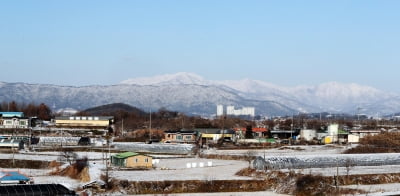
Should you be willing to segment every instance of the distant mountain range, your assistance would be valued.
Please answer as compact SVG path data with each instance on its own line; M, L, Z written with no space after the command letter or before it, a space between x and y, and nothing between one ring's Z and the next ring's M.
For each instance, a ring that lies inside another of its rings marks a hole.
M112 103L125 103L147 111L151 109L155 111L161 108L197 115L211 115L216 113L216 104L232 105L237 108L244 107L255 107L257 115L289 115L300 112L319 112L348 113L352 114L359 113L376 116L399 112L400 104L400 96L396 94L382 91L371 87L354 84L346 84L335 82L326 83L314 86L284 87L261 81L247 79L232 81L214 81L206 80L196 74L188 73L178 73L145 78L136 78L123 81L119 84L104 86L95 85L78 87L43 84L9 83L0 82L0 101L13 101L28 103L45 103L56 108L75 108L79 110Z

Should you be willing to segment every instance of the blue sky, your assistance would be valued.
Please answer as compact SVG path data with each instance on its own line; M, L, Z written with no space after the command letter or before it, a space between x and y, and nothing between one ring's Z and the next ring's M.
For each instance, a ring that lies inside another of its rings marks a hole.
M333 81L366 85L389 91L400 92L397 87L400 82L400 1L348 1L292 1L280 0L274 1L260 0L240 1L228 0L210 1L136 0L104 1L99 0L37 1L0 1L0 80L7 82L45 83L77 86L97 84L116 84L125 79L181 72L192 72L211 80L232 80L246 78L261 80L285 86L310 85Z

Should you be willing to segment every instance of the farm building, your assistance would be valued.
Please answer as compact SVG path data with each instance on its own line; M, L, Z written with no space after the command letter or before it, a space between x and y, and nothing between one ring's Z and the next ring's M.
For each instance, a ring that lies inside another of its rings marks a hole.
M0 184L26 184L30 182L31 180L30 178L22 174L17 171L0 171Z
M24 141L21 139L0 139L0 148L11 148L24 149Z
M122 167L133 168L152 168L152 157L144 155L141 155L137 153L133 152L125 152L121 153L114 155L111 156L111 163L116 166Z
M110 116L61 116L55 118L55 123L56 127L61 128L98 128L107 129L114 124L114 117Z
M39 140L38 145L47 146L71 146L86 145L90 145L90 138L86 137L40 137Z
M63 185L59 184L34 184L24 185L18 184L20 185L4 185L0 186L0 191L1 195L20 195L41 196L48 195L57 196L74 196L78 195L74 191L70 190Z

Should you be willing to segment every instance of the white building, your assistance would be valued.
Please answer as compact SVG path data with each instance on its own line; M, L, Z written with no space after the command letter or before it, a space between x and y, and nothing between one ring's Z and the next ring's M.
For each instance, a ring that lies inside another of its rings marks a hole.
M255 108L253 107L244 107L241 109L235 109L235 107L233 106L227 106L226 109L226 115L239 116L247 116L247 115L251 116L255 116ZM223 105L217 105L217 116L220 116L224 114L223 107Z
M225 114L224 113L223 105L217 105L217 116L221 116Z

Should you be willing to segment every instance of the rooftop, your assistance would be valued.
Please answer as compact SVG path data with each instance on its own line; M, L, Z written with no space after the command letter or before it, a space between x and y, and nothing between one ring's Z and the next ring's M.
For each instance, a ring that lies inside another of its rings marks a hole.
M1 171L0 174L0 181L28 181L31 179L22 174L17 171Z
M24 116L23 112L0 112L0 115L3 117L15 117L13 116L20 117L24 117Z
M58 116L60 117L55 117L56 120L110 120L115 118L112 116Z
M122 152L124 153L119 153L115 155L114 156L114 157L122 159L130 157L139 155L138 153L132 152Z

